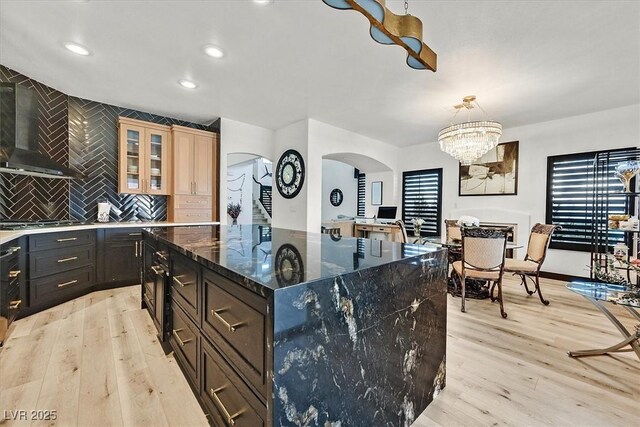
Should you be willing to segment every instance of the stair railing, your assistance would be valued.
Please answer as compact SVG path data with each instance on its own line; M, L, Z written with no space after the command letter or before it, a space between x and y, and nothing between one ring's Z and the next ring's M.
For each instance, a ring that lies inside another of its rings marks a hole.
M259 187L259 196L258 201L262 206L269 216L269 218L272 218L272 186L267 186L263 184L256 180L255 176L252 176L253 180Z

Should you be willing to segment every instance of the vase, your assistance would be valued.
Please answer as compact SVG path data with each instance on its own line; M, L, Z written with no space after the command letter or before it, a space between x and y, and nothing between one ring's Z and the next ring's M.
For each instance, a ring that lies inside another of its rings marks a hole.
M237 218L232 218L232 225L237 225Z
M630 160L623 162L619 163L616 167L615 174L620 180L623 184L626 193L631 193L630 184L631 180L640 172L640 161L634 160Z

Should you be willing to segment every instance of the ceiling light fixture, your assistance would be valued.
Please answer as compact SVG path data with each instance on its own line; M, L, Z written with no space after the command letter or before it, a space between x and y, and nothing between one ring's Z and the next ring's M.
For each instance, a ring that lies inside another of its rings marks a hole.
M223 50L219 47L214 45L204 45L203 48L204 53L211 57L218 59L223 57L225 55Z
M183 80L179 80L179 84L183 87L189 89L195 89L197 86L197 84L193 82L188 80L182 79Z
M262 5L267 5L273 3L273 0L254 0L254 4L255 3Z
M64 42L64 47L68 50L74 53L79 55L86 56L90 55L91 52L88 49L81 45L73 42Z
M463 165L467 166L484 155L486 153L497 146L499 139L502 134L502 125L498 122L489 120L479 121L470 121L457 124L453 124L441 130L438 135L438 139L441 150L447 153L458 160ZM468 111L470 120L471 111L476 105L486 115L485 111L478 103L475 96L468 96L463 99L462 104L455 105L456 112L452 121L463 108Z
M405 15L397 15L391 12L385 5L385 0L322 0L326 4L336 9L345 10L352 9L361 13L370 21L370 36L379 43L389 45L397 44L407 50L407 64L412 68L422 70L427 69L435 72L437 67L437 54L422 41L422 32L423 26L421 20L408 13L408 1L404 2Z

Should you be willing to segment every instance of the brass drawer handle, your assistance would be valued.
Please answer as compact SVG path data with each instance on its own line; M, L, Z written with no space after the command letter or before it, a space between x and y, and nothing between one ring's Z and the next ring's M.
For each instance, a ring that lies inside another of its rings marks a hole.
M62 242L73 241L77 240L77 237L73 237L69 238L65 238L57 239L57 242Z
M191 204L191 203L200 204L206 203L206 201L205 200L195 201L187 200L186 203Z
M9 304L9 309L15 310L13 309L18 309L22 302L22 300L14 300L16 301L11 301Z
M11 270L13 271L9 271L8 276L10 278L15 278L19 276L21 272L21 270Z
M155 254L159 257L165 260L167 260L167 256L162 252L160 251L156 251Z
M77 280L73 280L68 282L62 283L57 285L58 288L60 288L77 283L79 281Z
M57 260L58 263L62 263L76 260L79 258L76 256L73 257L71 257Z
M178 333L179 332L183 330L183 328L179 328L181 329L173 329L172 332L173 335L176 339L181 347L182 347L187 343L193 340L191 338L183 341L179 336Z
M230 332L235 332L237 328L241 327L245 324L244 322L240 322L233 324L228 323L219 313L221 313L227 311L226 307L221 309L213 310L211 310L211 314L214 316L221 322L225 325Z
M175 276L171 279L181 287L183 287L194 284L194 282L192 282L184 283L179 280L179 277L184 277L182 276Z
M156 266L151 266L151 268L156 275L160 275L164 274L164 270L160 267Z
M228 424L235 425L235 419L236 419L245 412L244 407L232 415L228 411L220 399L216 394L222 391L227 387L223 386L216 389L210 389L210 393L216 404L221 410Z
M142 236L142 233L129 233L129 236Z

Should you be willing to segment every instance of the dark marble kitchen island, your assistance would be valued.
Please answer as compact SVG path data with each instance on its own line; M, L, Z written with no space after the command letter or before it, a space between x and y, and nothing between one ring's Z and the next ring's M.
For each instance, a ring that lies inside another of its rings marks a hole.
M167 329L159 335L169 341L188 380L215 424L256 425L332 425L337 426L410 425L445 385L447 252L440 249L375 240L340 237L258 226L234 226L184 227L169 229L150 229L145 231L145 250L170 260L166 293Z

